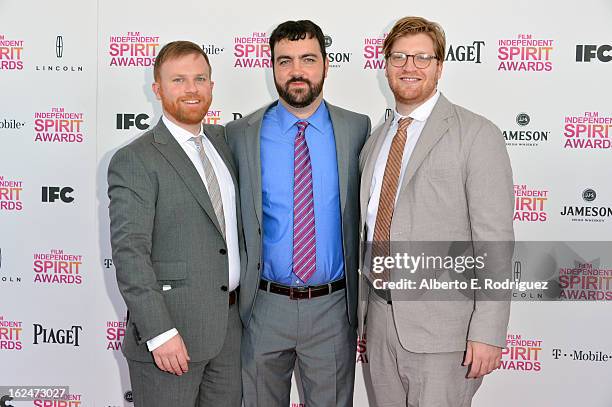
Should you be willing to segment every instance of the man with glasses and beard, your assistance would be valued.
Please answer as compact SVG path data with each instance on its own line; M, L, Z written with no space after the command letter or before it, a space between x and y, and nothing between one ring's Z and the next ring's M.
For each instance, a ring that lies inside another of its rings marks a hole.
M427 270L388 269L366 280L369 260L366 255L360 261L364 277L361 281L359 328L367 336L372 395L378 406L451 407L468 407L484 376L498 368L505 343L510 307L508 292L502 291L459 289L401 290L380 283L401 281L404 276L420 288L420 283L432 277L445 284L467 281L472 278L482 287L484 278L500 281L510 278L513 241L513 183L510 162L502 133L491 121L450 102L436 87L442 74L445 51L445 33L440 25L420 17L404 17L397 22L386 37L383 46L386 62L385 75L395 100L394 113L372 134L361 154L362 177L361 188L361 230L373 258L406 254L421 255L420 247L439 256L463 254L484 255L484 267L468 267L461 272L433 267Z
M228 140L238 166L242 213L247 250L247 271L241 278L240 311L244 327L242 350L244 402L246 406L289 406L292 371L297 361L306 404L310 407L351 406L355 371L358 237L358 200L359 180L358 155L370 131L369 117L333 106L323 99L322 88L329 68L321 28L309 20L283 22L273 31L269 39L275 84L280 99L237 121L229 123L226 129Z

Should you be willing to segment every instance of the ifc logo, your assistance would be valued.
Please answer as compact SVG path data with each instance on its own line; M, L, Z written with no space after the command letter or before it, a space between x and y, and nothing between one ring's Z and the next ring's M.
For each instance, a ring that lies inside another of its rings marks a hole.
M516 123L521 126L525 126L529 124L530 120L530 116L525 113L521 113L517 115L516 119Z
M133 403L133 395L131 390L128 390L124 395L124 399L128 402Z
M324 45L326 49L332 45L332 40L331 36L327 35L325 35L324 38Z
M595 200L596 196L596 192L592 189L588 188L589 189L585 189L582 193L582 196L583 200L587 202L591 202Z

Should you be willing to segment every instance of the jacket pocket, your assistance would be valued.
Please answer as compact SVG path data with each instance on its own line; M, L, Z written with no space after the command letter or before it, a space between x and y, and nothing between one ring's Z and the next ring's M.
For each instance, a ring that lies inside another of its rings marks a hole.
M158 281L169 281L184 280L186 277L186 262L153 262L153 267Z

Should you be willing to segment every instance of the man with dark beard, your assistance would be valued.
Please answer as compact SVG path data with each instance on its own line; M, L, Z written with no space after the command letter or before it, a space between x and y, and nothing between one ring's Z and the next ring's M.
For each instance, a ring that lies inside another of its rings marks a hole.
M240 356L241 325L236 303L243 250L236 173L222 126L201 124L212 100L211 68L206 55L198 45L185 41L175 41L161 48L155 62L153 92L162 103L163 117L154 128L115 153L108 168L108 185L111 240L119 288L128 308L128 322L122 350L128 361L135 407L165 406L218 406L239 407L241 403Z
M242 350L244 403L247 407L289 406L291 377L296 359L305 396L304 403L310 407L351 406L355 370L358 239L358 192L359 186L358 155L370 131L370 118L333 106L323 100L322 90L328 67L322 30L310 20L282 22L272 33L269 41L278 100L248 116L227 125L228 141L238 165L242 212L248 259L247 270L241 279L240 312L244 327Z

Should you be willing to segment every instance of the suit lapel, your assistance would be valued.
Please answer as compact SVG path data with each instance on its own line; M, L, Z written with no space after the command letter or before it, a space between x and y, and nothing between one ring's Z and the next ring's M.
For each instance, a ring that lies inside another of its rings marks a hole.
M350 150L349 145L350 130L348 126L349 124L343 116L341 110L330 104L325 102L327 106L330 116L334 133L335 144L336 148L338 175L339 179L341 212L343 215L347 197L348 176L349 170L349 159L348 155Z
M438 100L420 135L413 152L408 162L406 170L400 188L400 196L420 166L431 150L446 133L450 127L448 118L452 115L450 102L441 94Z
M371 136L373 145L369 152L367 157L363 157L365 160L361 178L360 194L361 222L361 229L362 231L366 220L367 208L369 200L373 175L377 159L389 129L393 121L393 116L390 116Z
M216 215L205 186L198 172L189 158L161 120L154 130L154 145L177 172L189 190L214 224L218 231L222 234Z
M270 106L266 106L253 114L249 120L245 129L245 134L244 141L246 144L246 148L249 171L249 175L251 178L251 187L253 203L255 208L256 215L260 226L262 225L262 186L261 169L260 130L264 114Z

